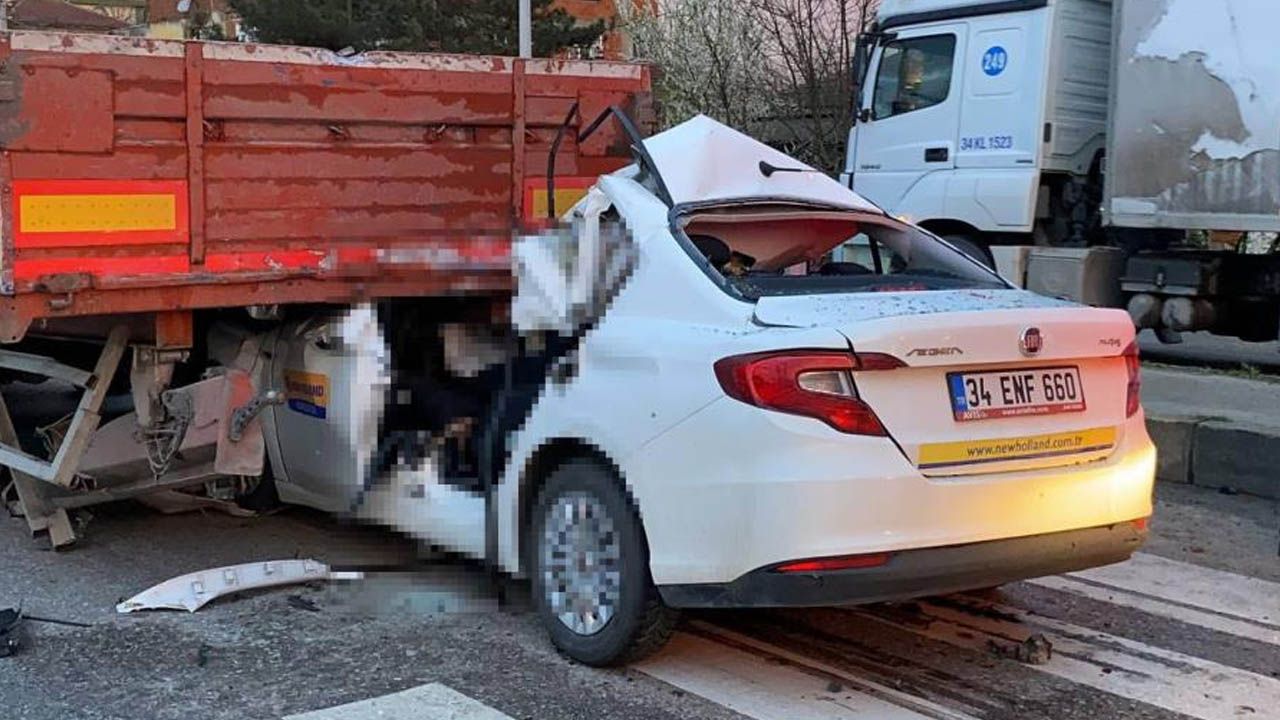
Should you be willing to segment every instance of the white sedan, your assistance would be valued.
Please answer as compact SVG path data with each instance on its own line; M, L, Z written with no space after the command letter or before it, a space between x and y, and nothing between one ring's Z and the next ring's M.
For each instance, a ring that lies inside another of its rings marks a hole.
M511 314L522 334L543 336L542 353L510 374L485 424L499 433L481 444L480 477L456 478L429 462L362 497L353 476L366 457L374 381L357 342L340 358L299 347L274 354L273 372L329 375L334 405L322 417L276 407L267 430L281 498L340 509L356 498L363 514L529 579L554 644L589 665L625 662L662 645L673 629L675 608L837 605L946 593L1122 561L1142 543L1152 506L1155 453L1138 400L1139 369L1132 322L1124 311L1083 307L1021 291L933 235L890 217L837 182L710 119L697 118L645 141L637 165L600 181L570 214L574 234L567 243L529 243L517 252L520 287ZM289 449L289 437L335 431L358 448L347 465Z

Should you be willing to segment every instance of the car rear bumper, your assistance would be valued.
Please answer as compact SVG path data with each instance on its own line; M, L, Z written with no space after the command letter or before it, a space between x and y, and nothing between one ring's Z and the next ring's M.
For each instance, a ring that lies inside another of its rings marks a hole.
M753 571L793 560L950 547L1103 527L1151 515L1156 453L1138 413L1124 424L1116 451L1105 459L1046 468L955 477L925 477L889 438L844 435L813 419L764 411L727 399L704 408L621 464L644 521L653 580L659 586L729 584Z
M1023 579L1058 574L1119 562L1128 558L1147 538L1145 523L1139 521L1049 534L895 552L886 563L877 567L814 573L780 573L771 566L749 572L728 583L677 584L658 587L664 601L672 607L806 607L881 602L988 587Z

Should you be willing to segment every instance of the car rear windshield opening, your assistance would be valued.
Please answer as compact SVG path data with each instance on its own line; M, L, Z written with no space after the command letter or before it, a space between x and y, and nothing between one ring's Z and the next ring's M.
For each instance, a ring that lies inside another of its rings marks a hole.
M692 212L679 221L693 251L711 266L713 280L749 300L768 296L833 293L922 291L1008 287L999 277L935 237L912 226L882 216L853 212L770 206L741 206Z

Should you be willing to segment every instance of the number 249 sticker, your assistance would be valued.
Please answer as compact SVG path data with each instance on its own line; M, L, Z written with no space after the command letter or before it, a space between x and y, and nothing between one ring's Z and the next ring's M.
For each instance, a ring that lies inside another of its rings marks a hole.
M1002 46L993 46L986 51L982 58L982 68L985 74L992 77L997 76L1004 72L1008 65L1008 53Z

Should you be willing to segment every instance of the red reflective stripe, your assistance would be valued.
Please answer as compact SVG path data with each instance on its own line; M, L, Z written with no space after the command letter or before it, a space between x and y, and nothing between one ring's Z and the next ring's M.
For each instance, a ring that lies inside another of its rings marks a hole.
M317 270L322 268L327 253L322 251L302 250L290 251L266 251L223 253L210 253L206 255L203 270L210 272L243 272L312 269Z
M376 248L364 246L351 246L349 247L338 247L337 252L338 263L340 266L365 265L372 265L376 263L378 252Z
M187 186L186 181L181 180L48 180L25 179L11 181L14 195L26 194L47 195L78 194L153 194L184 193Z
M190 269L189 257L185 254L174 256L109 257L86 257L16 260L14 264L14 281L34 281L46 276L64 274L82 274L126 277L144 275L188 273Z

